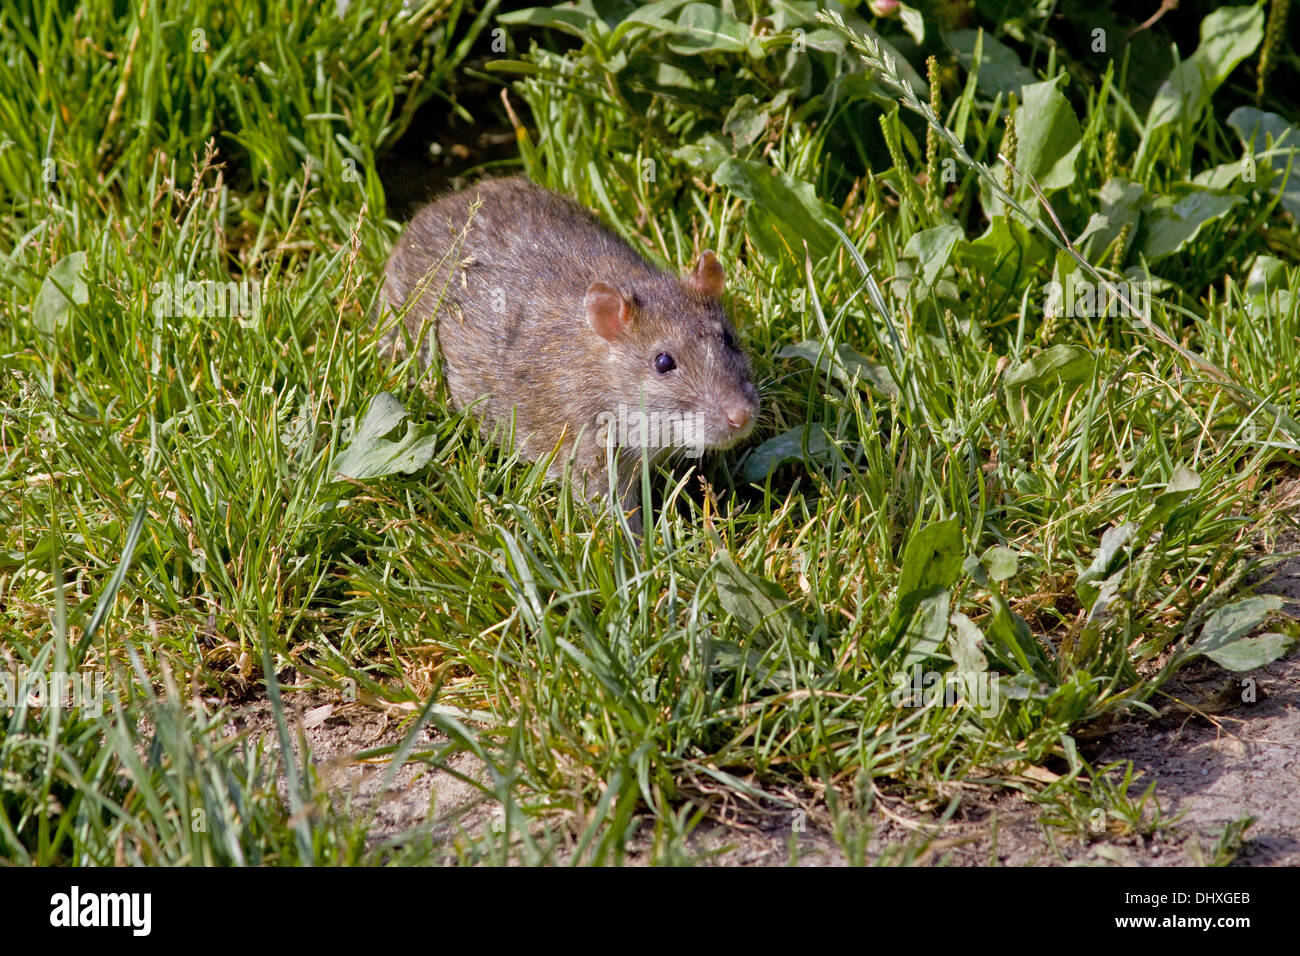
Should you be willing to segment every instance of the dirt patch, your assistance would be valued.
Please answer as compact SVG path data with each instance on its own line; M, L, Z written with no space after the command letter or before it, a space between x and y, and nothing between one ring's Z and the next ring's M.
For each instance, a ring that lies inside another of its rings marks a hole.
M1253 681L1255 700L1207 718L1190 715L1123 724L1083 751L1096 768L1132 760L1135 777L1129 793L1136 802L1153 780L1156 792L1143 813L1149 833L1131 829L1122 821L1091 816L1084 809L1072 823L1062 807L1041 804L1016 791L971 794L946 824L908 811L901 802L878 805L874 823L851 860L822 821L798 817L788 811L770 815L769 823L704 824L694 832L687 848L700 862L724 865L835 865L873 861L968 866L1051 866L1055 865L1194 866L1217 864L1277 866L1300 866L1300 659L1294 656L1247 675L1229 675L1213 665L1193 668L1169 689L1182 699L1201 703L1243 693L1242 677ZM1164 824L1151 826L1157 806Z
M1179 827L1208 839L1248 816L1256 818L1248 829L1238 862L1260 865L1300 865L1300 660L1292 657L1247 675L1227 677L1216 669L1211 679L1220 686L1219 698L1232 694L1254 697L1228 713L1129 727L1128 732L1113 735L1100 750L1099 761L1130 760L1151 779L1158 780L1157 792L1170 810L1181 814Z
M1203 703L1243 692L1242 677L1252 681L1255 700L1238 702L1233 710L1202 717L1191 714L1121 725L1083 750L1095 767L1132 760L1136 774L1130 793L1135 800L1155 780L1155 804L1169 825L1144 834L1111 824L1099 834L1090 832L1090 818L1062 828L1048 822L1063 817L1059 807L1041 805L1016 791L971 794L945 825L909 811L901 801L878 801L868 832L841 842L858 848L847 855L823 818L783 810L752 820L705 821L679 850L682 861L729 866L824 866L876 861L967 866L1077 865L1180 866L1231 862L1235 865L1300 866L1300 657L1293 656L1247 675L1230 675L1211 665L1194 667L1169 686L1172 695ZM495 816L479 789L456 774L484 781L481 766L471 754L458 753L447 761L454 773L409 760L385 789L388 764L382 757L358 763L355 754L400 744L405 733L396 719L359 705L332 703L320 694L293 697L293 704L322 781L350 812L371 820L370 844L392 844L420 831L446 850L434 856L454 860L457 846L482 835ZM265 699L242 706L227 727L275 742L274 720ZM647 834L630 842L628 863L648 863L651 843ZM424 751L447 743L439 733L425 729L415 747Z
M1207 661L1187 666L1164 688L1169 696L1201 712L1175 706L1169 717L1129 720L1080 748L1095 768L1132 761L1135 777L1127 793L1136 802L1154 780L1154 798L1143 814L1150 825L1156 810L1168 824L1134 832L1119 821L1076 811L1082 817L1060 827L1069 815L1059 807L1045 806L1016 791L970 795L952 819L942 825L898 806L881 806L861 858L950 865L1050 866L1055 865L1194 866L1210 864L1300 866L1300 656L1295 654L1248 674L1232 674ZM844 863L847 858L826 828L813 822L798 833L794 822L763 827L707 825L697 830L691 845L709 860L726 864L807 865ZM1300 617L1300 560L1290 559L1274 569L1258 591L1283 595L1293 616Z
M339 702L337 695L309 692L286 697L290 735L295 755L301 758L298 740L300 730L322 783L345 811L370 822L367 842L372 846L397 843L419 829L453 856L457 839L482 832L495 818L480 789L465 779L485 781L481 763L472 754L456 753L445 762L449 770L435 769L418 760L407 760L392 780L387 780L391 764L385 756L357 760L365 752L400 746L408 732L399 719L360 704ZM278 748L278 738L270 703L262 696L236 709L227 725L227 734L243 733L266 740L268 751ZM447 745L448 739L428 727L419 733L411 748L421 753Z
M1095 768L1132 761L1135 776L1128 793L1136 801L1155 780L1155 799L1142 814L1148 825L1135 831L1120 821L1092 818L1076 808L1074 820L1059 806L1042 805L1017 791L971 791L952 818L941 825L887 798L878 799L862 833L833 835L825 817L784 810L755 816L702 823L675 855L682 861L718 865L837 865L873 861L974 866L1077 865L1181 866L1220 863L1269 866L1300 866L1300 656L1295 654L1250 674L1231 674L1206 661L1186 668L1165 688L1169 698L1191 704L1200 714L1181 707L1158 719L1127 721L1079 747ZM450 772L409 760L386 788L387 760L356 761L357 753L398 745L405 736L400 719L358 704L345 704L319 692L290 695L291 735L300 724L322 781L348 811L372 820L369 843L397 845L416 832L433 841L435 859L456 859L457 845L481 835L495 817L481 790L463 778L485 781L481 765L471 754L458 753L447 761ZM277 740L269 705L263 697L235 709L227 730ZM1259 590L1287 597L1291 612L1300 618L1300 559L1282 564ZM629 845L628 863L648 863L651 847L648 825ZM438 732L425 728L414 747L427 751L447 742ZM1157 806L1163 825L1151 825Z

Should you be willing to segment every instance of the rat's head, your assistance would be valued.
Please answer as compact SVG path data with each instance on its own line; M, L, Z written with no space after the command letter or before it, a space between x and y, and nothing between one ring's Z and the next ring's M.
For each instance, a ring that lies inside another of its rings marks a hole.
M751 432L760 406L748 357L741 350L736 332L719 302L725 280L724 269L712 251L704 251L693 269L680 280L669 277L630 282L621 287L598 281L589 285L584 302L587 319L609 361L609 414L615 416L622 433L621 443L663 448L678 447L690 454L733 446Z

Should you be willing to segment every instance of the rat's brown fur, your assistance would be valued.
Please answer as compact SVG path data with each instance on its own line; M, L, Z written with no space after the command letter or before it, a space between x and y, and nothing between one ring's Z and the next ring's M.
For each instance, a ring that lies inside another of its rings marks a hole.
M516 434L526 458L537 459L560 447L551 471L561 473L568 453L585 476L605 473L605 445L599 425L620 410L692 417L693 443L704 448L729 447L749 432L759 407L748 358L735 346L735 332L717 298L724 276L713 253L703 253L696 269L682 278L652 266L580 204L519 178L488 180L464 191L443 196L417 212L393 250L386 269L385 304L400 314L413 341L423 328L435 336L451 401L462 409L484 398L475 409L486 429L515 420ZM656 370L656 358L669 353L677 366L665 375ZM622 455L619 473L630 476L636 455ZM395 335L388 342L398 355L402 345ZM427 341L421 351L421 365L429 361ZM471 221L471 206L481 202Z

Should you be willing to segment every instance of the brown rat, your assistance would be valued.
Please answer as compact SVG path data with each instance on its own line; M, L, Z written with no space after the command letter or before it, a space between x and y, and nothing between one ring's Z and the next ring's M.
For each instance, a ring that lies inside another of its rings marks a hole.
M418 211L394 247L385 270L384 304L403 317L411 341L423 331L434 336L453 406L462 409L473 406L485 429L514 420L516 437L525 456L535 460L559 448L550 471L559 475L571 454L588 495L610 487L587 479L606 474L606 440L631 449L619 456L619 493L628 506L639 456L729 448L750 433L760 405L749 362L720 303L725 271L712 252L702 253L694 269L680 277L654 267L580 204L519 177L484 181L462 192L445 195ZM403 351L399 328L386 342L395 356ZM422 367L430 356L427 337L419 355Z

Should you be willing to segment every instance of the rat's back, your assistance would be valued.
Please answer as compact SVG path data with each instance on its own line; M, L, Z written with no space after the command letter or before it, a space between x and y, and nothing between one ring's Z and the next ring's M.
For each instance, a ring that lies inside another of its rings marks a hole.
M425 293L412 305L405 321L413 333L426 323L446 284L446 299L458 305L466 317L487 328L500 327L527 302L533 323L566 317L575 327L583 322L581 302L593 276L638 273L648 277L655 272L617 235L577 202L517 177L484 181L472 187L440 197L417 212L396 245L386 270L385 301L398 312L424 283ZM452 270L456 262L464 267L461 275Z

